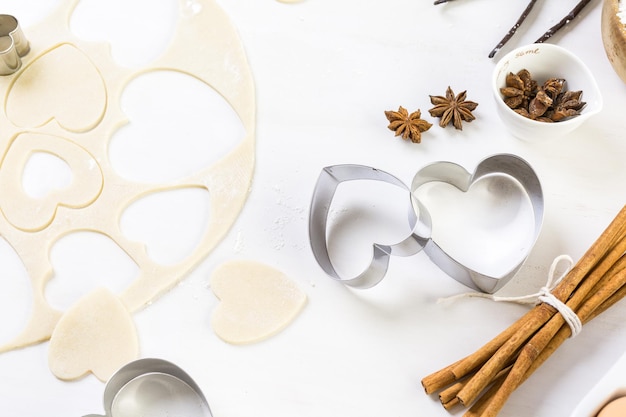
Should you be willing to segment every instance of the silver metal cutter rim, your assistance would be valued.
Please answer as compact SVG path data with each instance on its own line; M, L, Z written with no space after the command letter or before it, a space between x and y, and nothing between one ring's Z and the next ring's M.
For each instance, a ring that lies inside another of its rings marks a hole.
M115 401L120 395L124 395L125 388L132 382L140 378L150 378L156 376L165 376L173 378L174 382L183 384L190 388L197 396L206 410L202 417L212 417L209 405L202 391L195 381L184 371L176 365L170 362L161 359L151 358L146 358L134 361L127 364L118 370L109 380L106 385L103 398L105 411L105 415L90 414L82 417L113 417L111 408Z
M21 29L18 21L14 16L6 14L0 14L0 76L11 75L20 69L22 65L21 58L30 52L30 45Z
M509 154L496 154L481 161L472 174L458 164L445 161L435 162L420 169L414 177L410 189L398 178L384 171L367 166L350 164L325 167L321 172L315 187L310 207L309 228L310 242L313 253L319 265L330 277L349 286L357 288L369 288L377 284L383 279L387 272L391 255L402 256L411 256L423 250L436 265L454 279L472 289L487 293L494 293L507 283L520 269L528 257L530 249L522 260L501 276L493 276L481 273L456 260L442 249L431 237L432 225L428 211L414 194L424 184L435 181L449 183L465 193L474 182L484 177L494 175L506 175L517 181L527 194L534 213L534 236L531 247L535 244L542 226L544 210L543 190L536 174L530 165L520 157ZM336 271L330 259L327 243L327 226L330 207L336 190L340 183L353 180L372 180L383 181L407 190L410 197L409 225L411 232L409 236L396 244L388 245L374 243L372 261L364 271L355 277L344 278Z

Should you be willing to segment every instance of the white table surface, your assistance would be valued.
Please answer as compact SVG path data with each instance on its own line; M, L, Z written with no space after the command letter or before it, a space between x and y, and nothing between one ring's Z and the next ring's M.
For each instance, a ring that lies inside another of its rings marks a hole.
M625 84L614 73L604 53L600 32L601 0L593 1L579 18L549 41L577 53L597 78L604 100L604 110L568 137L546 143L525 143L511 136L497 116L490 88L491 72L496 62L486 56L526 6L525 1L463 0L435 7L431 1L309 0L285 5L274 0L219 0L242 36L256 85L258 111L256 165L252 188L243 212L220 246L180 284L135 316L142 356L171 360L190 373L204 391L215 417L288 416L448 416L435 399L424 394L419 379L474 350L525 313L527 307L474 299L438 304L437 299L467 291L440 271L424 255L392 259L388 275L380 285L368 290L351 290L325 276L313 258L308 239L308 210L313 187L322 166L346 163L364 164L383 169L410 183L413 174L424 164L440 160L455 161L471 170L479 160L496 153L514 153L533 165L543 185L546 206L543 230L524 268L501 293L518 294L533 292L543 284L552 259L564 253L578 259L626 202ZM218 302L207 283L212 271L225 260L258 260L280 269L293 279L308 296L308 306L286 330L262 343L234 347L221 341L210 328L210 315ZM514 393L500 414L504 417L566 417L626 350L625 301L588 324L577 338L567 341L539 371ZM0 414L4 416L77 416L102 412L103 383L90 376L75 382L58 381L47 368L47 342L0 355ZM442 95L449 84L456 91L467 90L469 99L479 103L476 120L459 131L432 126L419 145L402 140L388 130L383 111L403 106L412 111L419 108L428 121L429 94ZM514 39L496 56L533 41L571 9L578 0L540 2ZM45 16L57 3L52 0L0 0L0 11L17 16L24 30ZM141 31L142 12L153 7L149 0L111 1L109 20L135 13L136 31ZM12 320L15 309L24 310L24 300L14 299L0 306L4 321ZM367 256L369 243L355 234L343 245ZM120 60L151 52L146 48L119 49L112 46ZM177 18L164 13L164 31ZM120 33L107 34L112 43ZM372 196L371 208L381 202ZM63 263L71 270L71 256Z

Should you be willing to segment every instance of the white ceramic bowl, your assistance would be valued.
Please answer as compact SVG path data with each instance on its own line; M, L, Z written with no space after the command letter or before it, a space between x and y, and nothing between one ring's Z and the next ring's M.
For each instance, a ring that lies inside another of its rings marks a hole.
M528 45L514 50L505 55L495 66L492 78L492 88L498 113L503 122L513 135L520 139L528 141L543 141L563 137L578 127L587 119L601 110L602 106L602 97L596 82L592 74L585 64L576 56L564 48L551 44L542 43ZM522 116L513 111L505 104L500 89L506 85L506 77L509 72L515 73L526 68L539 85L551 77L565 78L566 82L566 89L573 91L582 90L582 101L587 102L580 115L559 122L551 123L536 121Z

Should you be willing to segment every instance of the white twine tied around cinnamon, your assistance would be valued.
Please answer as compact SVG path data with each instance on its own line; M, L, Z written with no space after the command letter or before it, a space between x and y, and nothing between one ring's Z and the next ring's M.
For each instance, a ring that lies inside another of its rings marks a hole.
M508 297L476 292L461 294L441 299L438 301L456 301L457 299L475 297L486 298L498 302L511 302L521 304L533 304L546 303L553 307L560 313L571 330L571 338L576 336L582 331L582 322L575 312L568 306L552 294L552 291L570 270L574 263L571 257L567 255L560 255L553 260L548 273L548 279L545 286L541 287L538 292L531 294L520 296L510 296ZM567 262L568 266L557 278L556 274L556 269L561 262Z

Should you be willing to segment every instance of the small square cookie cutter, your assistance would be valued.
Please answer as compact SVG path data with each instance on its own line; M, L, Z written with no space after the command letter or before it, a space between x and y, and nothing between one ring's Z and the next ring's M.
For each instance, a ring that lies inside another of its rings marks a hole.
M436 265L454 279L472 289L487 293L494 293L508 282L518 271L526 260L530 249L524 257L504 274L497 276L482 273L463 264L443 250L432 238L432 226L431 217L428 211L415 195L421 186L431 182L443 182L454 186L465 193L472 184L485 177L495 175L504 175L516 180L528 196L534 216L532 248L538 237L542 226L544 209L543 191L537 175L530 165L520 157L509 154L496 154L481 161L472 174L460 165L445 161L435 162L424 167L415 174L410 188L399 179L391 174L375 168L361 165L336 165L323 168L317 181L311 203L309 221L309 232L311 248L319 265L330 277L349 286L359 288L368 288L377 284L383 279L387 272L391 256L411 256L423 250ZM337 188L343 181L368 180L382 181L399 187L407 191L410 197L409 224L410 234L398 243L389 245L374 243L371 263L364 271L355 277L345 278L336 271L330 258L327 242L327 230L330 207Z
M22 63L21 58L30 52L30 46L19 25L18 21L14 16L5 14L0 14L0 76L9 75L14 73L20 69Z
M90 414L83 417L134 417L146 415L153 417L170 417L176 415L184 415L188 417L212 417L209 405L200 388L188 374L175 364L161 359L151 358L146 358L131 362L120 369L110 378L106 385L104 393L104 415Z

